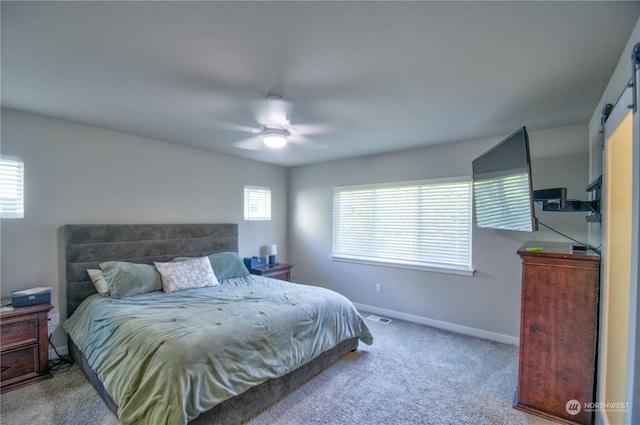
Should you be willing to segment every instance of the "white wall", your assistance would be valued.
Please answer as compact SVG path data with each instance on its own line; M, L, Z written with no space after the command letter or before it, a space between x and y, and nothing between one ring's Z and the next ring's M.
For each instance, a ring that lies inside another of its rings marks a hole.
M474 255L475 276L469 277L335 262L331 261L332 188L338 185L431 178L471 174L471 161L502 138L485 139L302 167L287 169L27 113L2 109L2 153L21 157L25 161L26 217L20 220L2 220L0 224L0 283L3 297L15 290L45 285L54 287L53 301L57 311L65 318L65 292L61 227L66 224L101 223L148 223L233 222L239 224L239 251L242 256L256 255L262 244L273 242L279 244L279 260L293 262L293 279L335 289L358 303L480 330L517 339L520 313L520 261L515 251L526 239L562 240L546 230L535 234L474 229ZM567 186L570 196L585 200L584 188L588 182L587 125L530 132L534 188ZM270 186L273 194L273 221L247 223L242 220L242 189L245 184ZM581 240L587 236L583 214L538 213L538 218ZM383 283L383 293L375 293L375 283Z
M293 168L290 172L290 218L289 245L296 281L324 286L342 293L356 303L394 314L398 317L408 317L445 322L450 325L480 330L476 334L516 343L519 333L521 277L520 260L515 251L525 240L564 240L559 236L544 230L534 234L480 229L473 230L473 263L476 271L474 277L338 262L330 260L332 244L332 191L334 186L470 175L472 160L500 141L499 137L326 163ZM586 124L547 130L529 132L531 149L534 189L563 186L568 188L570 198L588 199L584 189L588 183L588 129ZM583 213L538 213L538 219L586 242L587 228ZM382 293L375 292L376 283L382 283Z
M1 296L9 296L11 291L38 286L52 286L55 310L64 318L66 301L61 228L66 224L185 223L237 223L239 227L239 253L243 256L258 255L260 246L269 243L277 243L280 260L287 261L287 169L219 154L17 111L2 109L1 154L20 156L25 162L25 219L3 219L0 224L1 273L0 274ZM243 222L243 188L245 184L267 186L272 190L272 222Z

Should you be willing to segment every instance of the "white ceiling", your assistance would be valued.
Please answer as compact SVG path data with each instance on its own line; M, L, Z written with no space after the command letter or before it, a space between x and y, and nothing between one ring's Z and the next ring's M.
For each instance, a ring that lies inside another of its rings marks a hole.
M422 146L505 135L524 125L533 130L588 122L640 14L640 2L285 2L1 2L1 106L23 110L160 140L286 166L293 166ZM237 126L257 126L255 103L271 93L282 95L292 106L290 116L292 125L328 124L334 132L308 136L307 143L292 143L280 150L239 148L238 142L252 135L233 130Z

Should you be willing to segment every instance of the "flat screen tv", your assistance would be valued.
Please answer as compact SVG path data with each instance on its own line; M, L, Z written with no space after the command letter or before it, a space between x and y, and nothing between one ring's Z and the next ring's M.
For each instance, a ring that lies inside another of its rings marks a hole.
M534 232L537 228L534 211L528 135L525 127L522 127L472 162L473 174L473 189L476 223L478 227L496 229Z

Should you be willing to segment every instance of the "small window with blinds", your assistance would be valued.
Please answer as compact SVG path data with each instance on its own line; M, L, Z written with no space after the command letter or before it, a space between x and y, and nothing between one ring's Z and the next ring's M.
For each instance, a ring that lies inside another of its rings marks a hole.
M335 187L333 198L333 258L337 260L465 274L472 274L471 247L472 223L472 186L470 177L445 179L359 186Z
M268 187L244 186L244 219L247 221L271 220L271 191Z
M24 218L24 187L23 183L24 175L24 165L22 160L16 157L0 156L0 218Z

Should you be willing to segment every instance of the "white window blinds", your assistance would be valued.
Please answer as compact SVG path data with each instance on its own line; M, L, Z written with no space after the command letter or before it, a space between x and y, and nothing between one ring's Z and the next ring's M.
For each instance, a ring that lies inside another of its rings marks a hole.
M24 168L23 163L19 158L4 156L0 158L0 218L24 218L24 201L23 188Z
M248 221L259 220L271 220L271 190L266 187L244 186L244 219Z
M466 177L462 179L434 180L393 184L341 187L334 188L333 231L333 256L338 259L359 260L366 262L387 263L419 268L444 268L471 271L471 180Z

